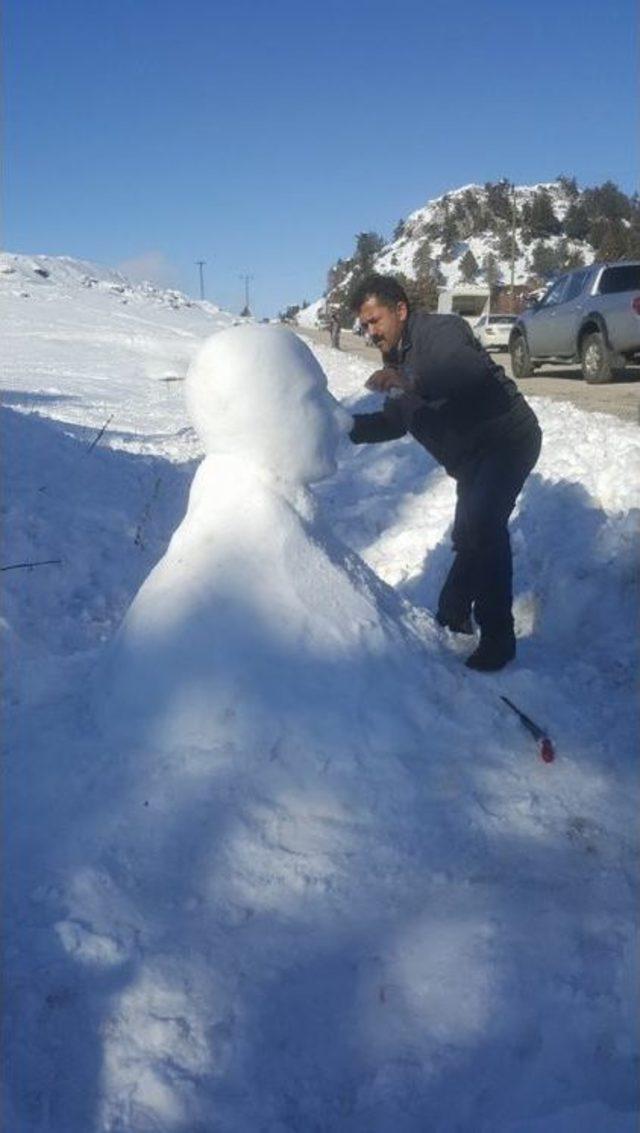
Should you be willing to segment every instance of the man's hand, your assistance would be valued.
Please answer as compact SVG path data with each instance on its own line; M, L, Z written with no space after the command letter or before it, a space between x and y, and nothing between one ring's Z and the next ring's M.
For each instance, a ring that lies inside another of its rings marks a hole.
M409 389L409 381L396 370L392 368L384 368L375 372L369 377L365 383L366 388L375 392L386 393L395 388L403 390Z

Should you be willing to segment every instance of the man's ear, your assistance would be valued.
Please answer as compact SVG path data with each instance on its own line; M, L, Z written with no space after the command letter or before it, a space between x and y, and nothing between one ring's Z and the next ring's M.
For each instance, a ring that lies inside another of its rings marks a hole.
M408 318L409 311L407 303L403 300L399 300L397 304L397 311L400 318L402 322L405 322Z

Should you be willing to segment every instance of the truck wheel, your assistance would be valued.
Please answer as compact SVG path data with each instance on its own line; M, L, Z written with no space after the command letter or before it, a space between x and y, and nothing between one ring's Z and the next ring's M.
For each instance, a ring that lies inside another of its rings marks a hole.
M585 336L582 342L580 351L582 372L585 382L592 384L602 384L610 382L617 376L618 370L613 366L610 353L602 333L594 332Z
M527 342L523 334L518 334L514 339L510 345L510 351L512 368L514 376L519 379L526 378L532 376L534 371L530 356Z

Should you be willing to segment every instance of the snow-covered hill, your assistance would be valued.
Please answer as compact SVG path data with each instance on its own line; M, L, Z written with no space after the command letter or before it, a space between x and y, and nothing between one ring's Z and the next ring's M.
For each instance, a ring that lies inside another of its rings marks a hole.
M487 273L483 268L489 255L494 258L497 281L503 283L510 282L511 270L510 254L503 245L511 243L511 223L508 213L500 219L492 214L486 187L471 183L429 202L423 207L410 214L398 239L387 245L376 259L375 269L384 272L401 271L409 278L416 278L415 256L426 241L430 244L434 261L443 278L443 286L452 287L464 281L461 265L466 253L471 250L478 266L477 278L479 283ZM525 284L535 273L532 255L536 242L524 235L522 220L523 206L530 205L541 189L547 193L556 216L561 222L572 202L560 181L529 186L514 186L513 198L518 221L515 231L517 254L515 260L515 284ZM563 239L568 254L579 255L586 264L593 260L593 248L585 241L569 240L558 234L545 237L541 242L547 247L556 248ZM446 216L459 213L459 234L448 251L443 232ZM484 213L487 230L478 232L469 231L482 225L482 220L475 222L473 206L468 208L472 200L480 214Z
M544 274L550 275L562 267L593 262L594 248L586 239L576 239L562 231L567 213L581 201L581 193L571 181L559 181L510 187L505 182L465 185L428 202L398 224L393 238L366 262L366 270L390 274L400 274L410 281L429 275L438 288L454 288L464 283L503 285L511 283L512 249L515 285L539 283L540 265L548 262ZM356 256L340 260L331 270L328 300L331 305L342 306L353 277L365 270ZM299 313L297 320L301 326L316 326L323 320L326 300L320 299ZM544 233L545 218L550 230Z
M633 425L536 398L545 438L540 464L527 484L514 525L518 661L496 677L472 674L460 664L466 648L436 627L429 613L449 562L453 484L411 440L355 449L343 439L337 472L308 494L282 490L277 477L252 479L253 425L267 438L288 415L277 366L272 374L280 412L272 418L252 388L255 367L231 369L212 431L241 417L248 446L204 461L189 495L202 450L187 413L181 380L202 340L235 321L228 315L67 261L7 257L14 271L0 274L3 486L3 641L12 661L5 689L7 1129L15 1133L247 1133L322 1130L328 1133L631 1133L637 1122L636 727L630 688L637 663L635 638L639 432ZM350 411L374 405L363 361L321 346L315 350L335 397ZM558 759L547 765L499 696L505 694L551 730ZM130 613L123 652L113 646L129 607ZM137 678L141 649L148 679Z
M58 257L43 255L28 256L20 254L0 253L0 282L3 292L27 298L40 294L41 298L49 299L64 296L71 299L77 298L79 288L96 289L100 292L111 294L122 304L169 307L175 310L186 308L198 309L215 315L220 309L207 302L196 302L178 291L158 288L150 283L133 284L119 272L101 265L68 257Z

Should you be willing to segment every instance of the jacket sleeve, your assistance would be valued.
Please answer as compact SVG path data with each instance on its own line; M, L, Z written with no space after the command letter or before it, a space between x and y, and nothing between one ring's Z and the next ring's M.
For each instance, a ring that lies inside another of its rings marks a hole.
M416 391L429 400L478 390L486 381L493 363L476 341L469 326L461 319L453 318L445 327L439 328L437 337L432 336L427 344L422 335L418 335L414 345L415 356L413 362L416 379Z
M401 398L387 399L381 411L365 414L355 414L353 418L354 424L349 435L353 444L376 443L397 439L405 435L407 428L400 403L404 401L404 394Z

